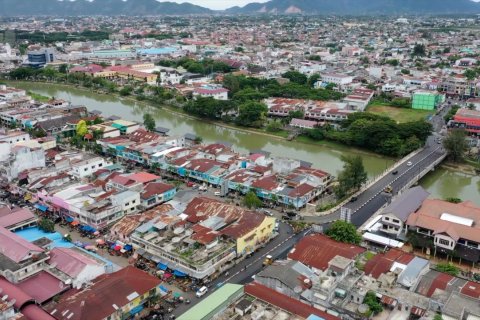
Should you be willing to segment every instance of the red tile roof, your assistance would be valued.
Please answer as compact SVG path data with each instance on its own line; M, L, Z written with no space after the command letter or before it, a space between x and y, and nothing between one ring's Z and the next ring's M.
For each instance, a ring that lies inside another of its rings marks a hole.
M366 275L370 275L375 278L377 278L382 274L389 272L390 269L394 262L396 262L407 265L414 257L412 254L406 253L400 250L396 249L390 249L387 253L381 254L376 255L365 264L364 270Z
M55 264L57 269L61 271L69 276L74 278L78 276L82 271L90 265L98 266L99 264L97 261L85 255L74 249L66 248L55 248L50 251L50 258L48 262L50 265Z
M290 191L288 195L291 197L300 197L305 195L314 190L314 187L308 184L304 183L296 187L292 190Z
M158 278L132 266L128 266L118 271L110 274L106 274L96 278L90 287L80 291L75 291L62 297L58 303L49 305L47 308L50 313L59 320L81 320L104 319L116 312L115 305L121 308L130 303L132 299L126 298L134 292L140 296L157 287L161 282Z
M2 290L1 294L3 295L1 296L8 295L9 299L10 300L15 299L14 307L18 310L19 309L21 309L24 304L30 301L34 300L32 296L29 295L17 286L9 282L9 281L2 277L0 277L0 287Z
M34 275L17 284L18 287L25 292L28 292L37 302L41 304L50 299L56 295L64 291L69 289L70 287L46 271L42 271Z
M135 173L128 176L128 178L133 180L144 184L150 182L160 179L160 177L156 175L146 172L137 172L139 173Z
M174 185L158 182L152 182L147 184L144 188L143 192L141 194L141 198L144 199L148 199L155 195L159 195L164 193L175 188L175 186Z
M269 176L258 179L252 183L252 187L261 189L271 191L277 188L279 185L277 181L277 177L274 175L270 175L272 176Z
M7 257L13 261L18 263L36 254L44 253L43 249L31 243L17 235L2 227L0 227L0 252Z
M313 314L326 320L338 320L339 318L322 311L293 298L289 297L270 288L255 282L245 285L245 292L248 294L277 307L295 315L299 316L303 318L307 318Z
M474 298L479 299L480 299L480 284L475 282L470 281L466 283L461 290L461 293Z
M32 304L25 306L21 311L21 312L26 318L26 320L30 320L34 319L35 320L55 320L55 318L51 316L39 306Z
M10 213L6 214L0 214L0 226L7 228L11 226L19 223L25 221L30 220L35 218L35 215L27 208L18 208L16 209L11 211Z
M335 241L324 235L320 234L314 234L302 238L288 255L289 260L290 259L299 261L308 266L323 270L328 269L328 264L334 257L338 255L348 259L353 259L357 256L365 251L367 249L351 244L343 243Z

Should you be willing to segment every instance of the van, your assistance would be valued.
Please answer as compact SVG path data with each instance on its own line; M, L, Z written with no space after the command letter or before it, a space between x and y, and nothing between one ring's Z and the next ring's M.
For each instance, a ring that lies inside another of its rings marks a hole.
M279 221L276 221L275 224L274 230L277 232L279 231Z
M196 293L197 298L199 298L206 294L208 292L208 288L205 286L204 286L200 288Z

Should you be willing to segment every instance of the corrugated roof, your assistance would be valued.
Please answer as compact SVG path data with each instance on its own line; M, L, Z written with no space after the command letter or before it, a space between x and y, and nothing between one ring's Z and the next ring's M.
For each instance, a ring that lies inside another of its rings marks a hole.
M230 301L232 302L243 294L243 286L241 285L227 283L218 289L200 302L195 305L186 312L177 318L179 320L197 320L210 319L211 313L213 311L225 304L226 301Z
M425 199L427 199L430 194L424 189L420 186L416 186L406 191L399 196L388 206L383 210L382 214L393 214L403 222L407 220L409 215L417 210L422 204Z

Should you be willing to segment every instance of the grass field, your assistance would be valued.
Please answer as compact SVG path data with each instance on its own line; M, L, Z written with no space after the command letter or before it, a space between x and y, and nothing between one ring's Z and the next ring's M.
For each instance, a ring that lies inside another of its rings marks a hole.
M366 111L380 115L389 117L396 121L401 123L425 119L430 116L434 114L434 111L423 110L419 110L404 108L394 107L382 105L372 105L368 106Z

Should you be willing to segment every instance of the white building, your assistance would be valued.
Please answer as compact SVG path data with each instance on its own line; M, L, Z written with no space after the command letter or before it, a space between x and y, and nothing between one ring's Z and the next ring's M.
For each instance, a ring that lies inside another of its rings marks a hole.
M125 215L132 214L138 212L138 207L140 204L140 193L136 191L129 190L125 190L117 193L111 196L112 202L115 205L121 207Z
M90 176L96 171L109 165L112 163L106 161L103 157L94 157L93 158L82 160L78 162L71 164L71 169L70 174L79 178L82 178Z
M353 82L354 77L346 75L334 73L325 73L321 75L321 81L327 83L332 83L341 86L349 84Z
M30 136L28 133L18 130L12 131L4 130L0 130L0 142L5 142L10 144L13 145L19 142L30 141Z
M92 255L86 254L79 249L74 247L72 248L62 248L58 247L51 250L49 254L50 258L47 262L50 266L58 271L70 280L74 288L80 288L102 274L106 273L106 263L99 259L95 259Z
M44 168L46 164L45 163L45 151L41 148L31 148L24 146L14 146L9 153L7 160L4 161L0 169L2 174L10 181L17 178L19 174L23 171L28 170L34 168ZM5 155L0 155L0 158L5 158ZM6 149L2 150L6 152Z
M228 100L228 89L222 88L224 87L210 86L203 86L194 89L193 96L195 98L199 96L204 97L211 97L217 100Z

